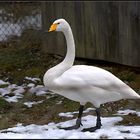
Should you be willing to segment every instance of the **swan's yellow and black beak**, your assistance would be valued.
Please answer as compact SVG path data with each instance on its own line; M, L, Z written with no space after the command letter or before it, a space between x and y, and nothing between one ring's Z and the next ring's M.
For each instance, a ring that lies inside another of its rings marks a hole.
M49 30L49 32L56 31L57 25L58 24L52 24Z

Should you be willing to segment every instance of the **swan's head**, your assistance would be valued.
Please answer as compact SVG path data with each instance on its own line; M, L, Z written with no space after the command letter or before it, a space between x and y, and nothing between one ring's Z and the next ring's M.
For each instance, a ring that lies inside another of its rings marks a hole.
M56 31L62 31L62 32L68 29L69 27L69 26L68 22L64 19L58 19L54 21L49 30L49 32Z

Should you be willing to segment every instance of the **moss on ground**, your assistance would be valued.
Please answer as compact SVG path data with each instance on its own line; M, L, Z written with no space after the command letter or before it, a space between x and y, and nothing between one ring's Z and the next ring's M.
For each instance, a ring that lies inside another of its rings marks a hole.
M0 98L0 111L1 113L5 113L7 110L11 109L11 107L12 107L10 103L5 100L1 97Z

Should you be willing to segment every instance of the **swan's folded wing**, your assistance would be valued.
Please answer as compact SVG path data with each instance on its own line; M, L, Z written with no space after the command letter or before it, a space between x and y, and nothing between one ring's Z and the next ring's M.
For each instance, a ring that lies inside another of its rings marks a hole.
M122 81L109 72L103 69L96 67L81 65L79 66L74 66L65 72L58 78L54 81L59 85L65 87L69 87L78 88L92 86L103 88L111 88L109 87L115 88L120 87L118 86L125 84Z

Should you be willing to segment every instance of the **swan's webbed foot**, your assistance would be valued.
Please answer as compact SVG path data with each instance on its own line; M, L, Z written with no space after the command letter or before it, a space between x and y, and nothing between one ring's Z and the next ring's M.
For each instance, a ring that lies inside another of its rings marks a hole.
M84 132L88 131L91 132L95 132L96 130L101 128L101 126L96 126L94 127L89 128L85 128L81 131Z
M81 126L79 125L82 125L81 120L81 118L78 118L76 121L76 125L68 127L61 127L58 129L70 130L77 129Z

